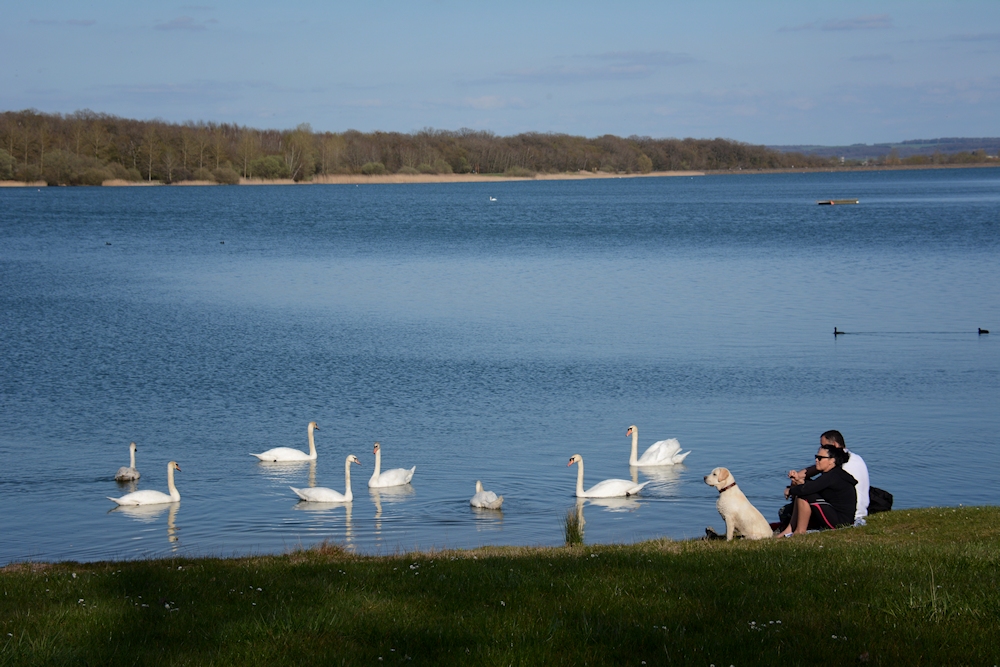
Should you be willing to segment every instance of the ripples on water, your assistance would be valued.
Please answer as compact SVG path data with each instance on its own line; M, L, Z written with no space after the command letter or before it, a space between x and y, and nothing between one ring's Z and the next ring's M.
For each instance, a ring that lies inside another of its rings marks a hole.
M700 479L717 465L730 467L746 494L771 519L780 505L784 471L808 463L822 430L838 427L868 462L874 483L895 493L898 506L997 502L1000 363L995 337L975 335L979 326L999 330L1000 170L961 170L481 184L227 188L64 188L0 190L2 340L0 344L0 562L30 558L87 560L178 553L189 555L275 552L328 540L365 553L489 544L561 544L566 512L583 513L587 543L693 537L722 522L714 510L715 492ZM180 504L117 510L104 498L133 490L112 481L133 440L138 442L139 487L166 490L166 461L179 460ZM588 486L610 476L652 480L638 499L575 502L575 470L565 464L574 452L585 455ZM629 471L627 426L638 424L641 447L675 436L692 455L674 470ZM353 452L363 463L352 471L354 502L346 506L297 504L288 486L343 486L343 459ZM317 463L279 466L256 463L247 453L281 445L306 448L306 423L319 421ZM383 442L384 467L418 466L412 487L368 491L374 440ZM477 511L467 505L477 479L506 498L502 511ZM859 206L817 207L816 199L860 197ZM833 338L832 328L863 333Z

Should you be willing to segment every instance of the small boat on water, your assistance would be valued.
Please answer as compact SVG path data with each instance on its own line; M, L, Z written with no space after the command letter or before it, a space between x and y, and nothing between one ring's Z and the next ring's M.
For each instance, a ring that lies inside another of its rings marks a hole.
M829 200L821 200L816 203L819 205L837 205L856 204L860 203L858 199L833 199Z

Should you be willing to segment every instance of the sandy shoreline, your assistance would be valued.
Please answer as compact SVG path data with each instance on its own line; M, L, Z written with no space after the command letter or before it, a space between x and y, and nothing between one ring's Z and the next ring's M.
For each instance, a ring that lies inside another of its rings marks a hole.
M511 177L500 175L456 174L404 174L368 175L354 174L314 176L312 180L296 182L291 179L250 179L240 178L239 185L246 185L379 184L454 183L575 180L672 177L688 177L714 175L738 175L780 173L833 173L842 172L980 168L1000 167L1000 163L980 164L871 166L865 167L838 167L779 169L738 169L711 171L669 171L623 174L586 172L539 173L531 177ZM116 179L102 182L102 186L156 186L165 184L158 181L127 181ZM46 182L0 181L0 187L47 187ZM169 184L177 186L196 186L219 185L212 181L188 180Z

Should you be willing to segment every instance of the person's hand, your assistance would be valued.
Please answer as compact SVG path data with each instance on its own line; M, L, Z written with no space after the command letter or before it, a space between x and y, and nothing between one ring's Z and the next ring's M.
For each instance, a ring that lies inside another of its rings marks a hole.
M806 470L803 469L798 471L792 470L788 472L788 476L791 480L793 485L800 485L805 483L806 477Z

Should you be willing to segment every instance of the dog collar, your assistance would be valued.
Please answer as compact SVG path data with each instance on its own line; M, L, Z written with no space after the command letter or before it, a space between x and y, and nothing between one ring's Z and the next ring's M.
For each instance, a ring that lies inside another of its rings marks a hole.
M719 490L720 494L736 486L736 482L734 482L729 485Z

